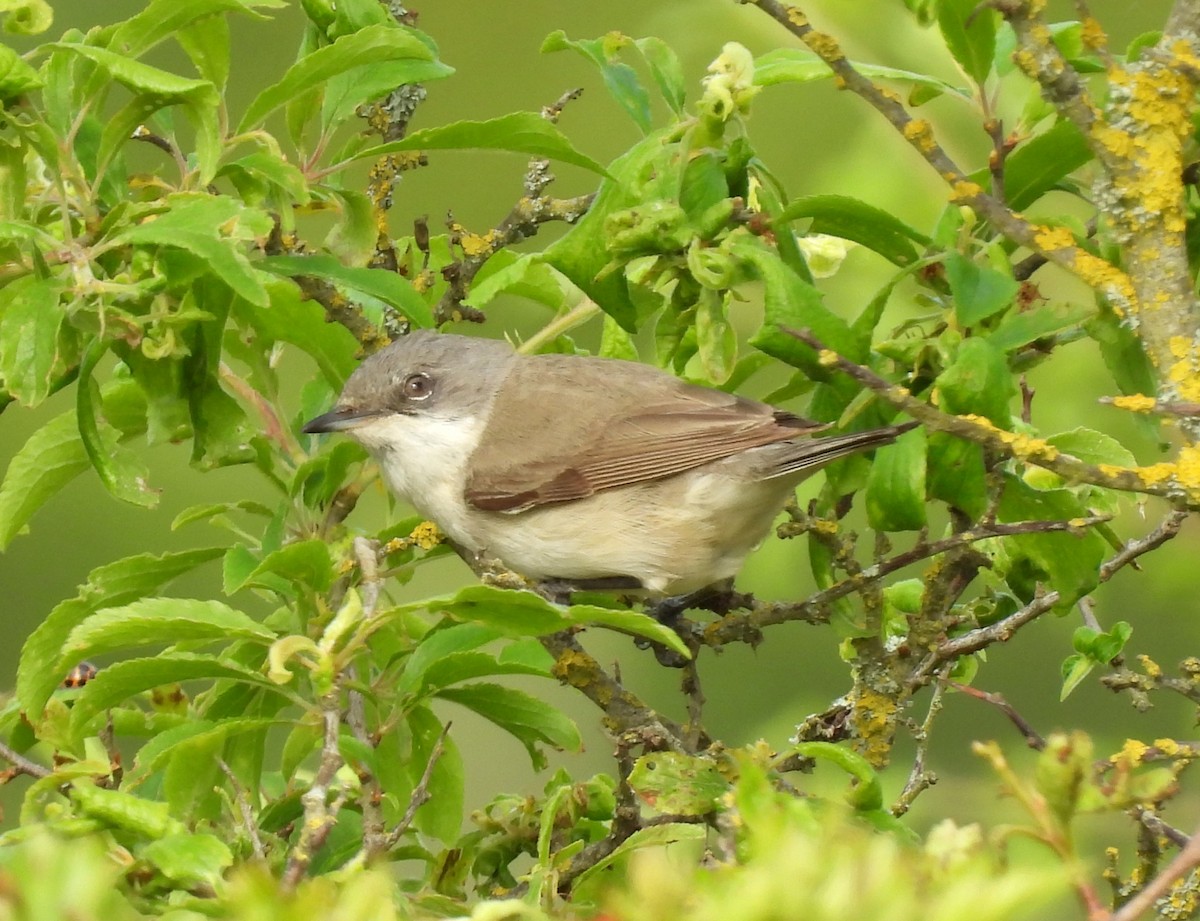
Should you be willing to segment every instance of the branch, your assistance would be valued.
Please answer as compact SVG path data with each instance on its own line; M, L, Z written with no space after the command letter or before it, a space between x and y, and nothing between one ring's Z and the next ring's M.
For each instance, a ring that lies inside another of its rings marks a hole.
M894 93L881 89L850 64L834 37L815 31L801 10L775 0L735 0L740 3L756 5L809 47L831 69L847 88L872 105L938 173L951 188L953 202L970 206L1007 238L1030 249L1082 279L1118 306L1132 305L1135 297L1134 288L1124 272L1078 246L1069 232L1061 228L1049 228L1031 223L1013 211L970 179L937 142L929 122L912 118Z
M431 799L431 795L428 789L434 768L444 752L445 741L452 723L446 722L431 751L422 775L412 793L404 814L386 839L384 851L389 850L395 846L411 825L419 808Z
M13 767L16 773L23 774L39 779L51 776L53 771L24 757L4 743L0 741L0 757L9 762Z
M1014 613L994 623L946 640L930 653L909 678L909 689L914 690L928 683L944 663L981 650L999 642L1007 642L1024 626L1051 610L1061 600L1060 592L1052 591L1041 595ZM1172 510L1155 530L1141 539L1129 541L1122 550L1101 565L1098 576L1100 583L1108 581L1115 573L1141 556L1168 541L1178 533L1186 514L1179 510Z
M963 531L935 542L921 542L909 550L883 561L878 562L798 603L766 603L757 605L747 614L730 613L708 626L703 633L702 642L714 647L737 641L755 642L762 628L784 622L800 620L812 623L825 623L828 619L828 605L879 581L892 573L925 559L986 539L1034 533L1081 532L1108 519L1102 515L1070 521L1030 521L1006 524L994 523Z
M948 414L912 396L906 388L889 382L868 368L857 364L829 349L808 330L784 329L787 333L817 351L822 365L838 369L875 393L884 401L916 419L929 429L948 433L973 442L987 449L1053 471L1072 483L1086 483L1126 492L1135 492L1171 498L1185 498L1189 508L1200 508L1200 487L1181 477L1176 464L1162 463L1146 467L1126 468L1110 465L1092 465L1061 451L1042 440L999 429L983 417Z
M686 751L684 728L658 714L606 672L592 656L584 650L569 630L541 637L542 644L556 659L552 672L560 681L580 691L601 709L605 715L604 722L609 731L618 736L632 735L649 749ZM699 746L710 744L707 735L700 732Z
M304 808L304 820L299 837L290 854L280 883L285 891L293 891L304 876L316 853L325 842L337 819L338 803L331 805L327 802L330 785L344 762L339 751L340 714L336 691L322 700L322 717L324 728L324 738L318 771L311 785L301 798Z

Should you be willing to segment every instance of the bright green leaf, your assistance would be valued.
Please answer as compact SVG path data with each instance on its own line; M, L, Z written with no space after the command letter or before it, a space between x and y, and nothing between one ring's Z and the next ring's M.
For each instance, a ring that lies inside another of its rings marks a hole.
M832 194L805 196L790 203L773 221L777 225L803 218L812 218L812 223L808 232L824 234L854 241L878 253L902 268L916 261L918 252L914 242L924 247L931 243L928 238L887 212L852 197Z
M536 770L545 765L544 755L538 749L538 744L546 744L561 750L577 751L583 742L573 721L552 705L524 692L494 684L480 683L463 687L443 688L436 693L438 697L465 706L517 738L525 747Z
M925 508L926 484L926 441L924 429L916 428L900 436L894 444L884 446L876 450L866 488L866 506L871 527L881 531L918 530L927 524Z
M60 299L60 287L57 279L28 276L0 289L0 378L6 390L28 407L37 406L49 393L59 361L59 331L65 317L65 308Z
M960 414L980 414L1001 427L1007 427L1011 418L1010 404L1015 394L1015 386L1004 355L984 338L972 337L962 341L954 357L953 363L938 376L937 383L944 411Z
M383 301L398 311L418 327L430 329L433 325L432 310L407 280L393 272L382 269L348 267L330 256L313 255L309 256L271 256L258 263L259 267L286 277L313 276L332 282L351 296L357 291Z
M987 266L981 265L957 253L949 253L944 261L947 280L954 298L956 315L961 326L970 327L1008 307L1016 296L1019 285L1013 278Z

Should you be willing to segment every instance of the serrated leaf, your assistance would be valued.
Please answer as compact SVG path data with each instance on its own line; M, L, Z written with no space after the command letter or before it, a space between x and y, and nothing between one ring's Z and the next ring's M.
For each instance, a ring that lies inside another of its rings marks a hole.
M204 261L211 273L248 302L263 309L271 303L262 281L243 250L246 241L264 237L271 231L272 221L264 212L245 206L230 197L180 193L166 198L168 210L120 233L113 239L113 243L129 243L150 246L168 246L184 250Z
M970 327L1008 307L1016 296L1020 286L1013 278L987 266L978 264L957 253L949 253L944 260L947 280L955 303L955 311L959 324L964 327Z
M619 33L611 33L599 39L570 40L562 30L551 33L544 41L540 50L544 53L562 50L572 50L594 63L599 69L606 88L614 99L644 133L649 131L651 124L649 96L632 67L618 60L616 54L631 41Z
M711 759L679 752L663 751L644 755L636 760L627 780L635 794L649 806L662 814L700 816L713 812L722 798L729 792L730 782Z
M1085 534L1065 533L1037 533L1012 536L1001 539L1013 559L1025 558L1045 577L1050 587L1062 594L1055 610L1068 611L1077 599L1093 589L1099 582L1099 568L1108 549L1105 540L1093 530ZM1083 517L1086 513L1078 497L1066 489L1037 490L1015 477L1007 476L998 512L998 521L1015 522L1030 520L1070 520ZM1013 585L1014 592L1020 595L1020 585Z
M153 598L101 610L86 619L70 633L63 648L63 660L74 662L87 657L124 648L150 644L245 639L268 643L275 639L274 632L241 612L219 601L175 598Z
M163 837L149 843L139 851L139 857L148 862L169 879L180 885L204 884L212 887L221 882L223 873L233 862L233 855L228 846L212 834L187 832Z
M1020 144L1004 159L1004 193L1009 205L1015 210L1025 210L1047 192L1055 188L1061 180L1091 160L1093 155L1087 141L1077 127L1067 119L1060 119L1048 130Z
M258 265L270 272L291 278L307 275L325 279L346 290L351 294L359 292L381 300L397 310L419 328L431 328L434 324L431 308L406 279L393 272L382 269L348 267L330 256L313 255L309 256L272 256L261 261Z
M66 307L60 302L61 284L55 277L41 278L29 276L0 289L0 380L4 381L5 390L28 407L34 407L49 395L59 357L59 330L66 315Z
M952 55L968 76L981 86L991 71L995 50L998 15L993 9L978 6L973 0L939 0L937 7L937 16L939 28Z
M298 288L291 282L273 281L265 284L271 306L265 310L254 309L251 303L235 301L233 314L239 323L256 331L267 340L287 342L296 346L313 358L326 380L335 390L339 390L356 365L359 343L345 327L327 320L324 309L314 301L302 300Z
M1063 302L1053 302L1033 309L1007 313L994 330L987 333L987 339L997 348L1005 352L1011 352L1044 337L1080 327L1096 315L1095 306L1083 303Z
M808 49L784 48L768 52L755 60L754 83L760 86L768 86L783 83L803 83L833 78L834 74L820 57ZM960 97L969 98L970 94L966 89L928 75L880 65L855 61L854 66L859 72L870 78L894 81L925 88L930 93L936 95L947 93Z
M690 658L691 654L677 633L654 618L639 611L578 604L569 606L565 613L570 620L579 625L592 625L603 626L655 641L664 645L683 656Z
M0 100L11 100L43 85L42 81L37 72L18 55L16 51L6 45L0 45Z
M1136 457L1127 447L1111 435L1084 427L1077 427L1071 430L1053 435L1046 439L1048 444L1087 463L1099 465L1112 465L1124 467L1133 467L1137 465Z
M987 501L986 471L981 446L944 433L932 432L928 434L927 490L930 498L942 500L952 507L959 509L976 519L986 511Z
M544 635L564 629L572 624L561 609L553 605L541 596L531 591L502 589L485 585L472 585L463 589L451 598L435 602L430 605L462 619L486 625L507 635Z
M447 843L456 841L460 835L464 812L465 776L461 756L452 738L448 735L443 738L443 753L433 766L428 787L431 799L418 809L414 823L421 832ZM415 788L430 761L435 746L443 731L443 725L429 708L420 706L409 712L407 720L412 736L412 751L408 769L411 788Z
M11 460L0 487L0 550L5 549L44 502L91 465L80 437L74 411L59 415L34 432Z
M423 684L426 691L434 691L470 680L485 677L516 674L549 677L549 673L546 669L517 662L501 662L494 656L481 652L457 652L442 657L430 665L423 675Z
M875 453L867 483L865 501L871 527L880 531L918 530L927 524L925 501L926 491L926 437L923 429L917 428L902 435L892 444L881 447Z
M152 839L182 830L182 824L171 817L168 804L164 802L153 802L120 790L105 789L97 786L89 779L78 779L71 784L70 792L71 798L84 814L100 820L109 826L131 832Z
M675 52L667 43L656 37L649 36L634 40L635 44L649 67L661 94L670 109L678 116L683 115L685 99L685 79L681 62Z
M253 583L274 590L278 583L271 577L281 578L287 582L309 587L319 591L326 591L333 582L333 561L327 544L323 540L311 539L293 543L269 554L248 573L242 582L231 587L227 586L227 593L234 593Z
M320 87L338 75L362 66L390 61L409 60L425 74L423 81L449 75L453 69L436 61L433 51L411 30L390 22L370 25L357 32L339 38L331 44L317 49L304 56L289 68L280 81L265 89L249 104L236 133L246 132L258 124L271 113L310 90Z
M232 511L242 511L270 518L275 514L269 507L253 500L241 500L235 501L196 505L190 506L182 511L173 519L170 527L172 531L177 530L185 525L210 519L216 516L225 514Z
M464 623L438 627L425 635L407 661L396 688L403 693L410 693L419 688L423 681L425 672L442 657L471 651L503 635L500 630L478 623Z
M142 554L126 558L92 570L78 597L62 602L35 628L23 646L17 672L16 695L23 709L32 716L40 714L46 701L72 664L63 664L63 648L72 630L101 606L127 603L154 591L179 576L219 556L222 548L207 548L159 555Z
M99 387L92 378L92 373L108 346L100 340L94 340L80 364L79 379L76 389L76 419L84 451L104 486L115 498L144 507L153 507L158 503L159 492L148 485L148 470L141 460L120 445L118 434L110 426L102 425L97 413L99 398Z
M223 740L232 734L268 728L279 723L274 719L251 717L214 721L189 718L186 722L158 733L138 749L131 768L126 772L123 782L126 788L133 788L143 783L155 772L161 769L168 759L179 754L179 750L192 742L204 742L211 737Z
M480 683L463 687L445 688L438 691L436 696L462 705L495 724L517 738L525 747L535 768L540 769L546 762L538 748L538 744L546 744L561 750L577 751L582 743L577 727L568 717L556 708L524 692L489 683Z
M824 234L854 241L878 253L902 268L916 261L918 254L914 241L926 247L931 242L928 238L887 212L849 196L827 194L806 196L791 202L773 221L776 225L803 218L811 218L813 222L808 232Z
M572 894L574 898L587 900L588 895L597 891L596 886L607 885L612 878L611 868L629 859L636 851L647 848L659 848L681 843L692 842L699 844L708 836L705 826L698 824L670 823L639 829L625 839L607 856L590 866L573 881Z
M105 667L80 690L73 703L70 720L73 734L79 735L93 717L128 700L138 694L165 685L194 679L223 679L245 682L264 687L275 687L263 674L232 663L219 661L214 657L183 653L166 653L150 658L127 659Z
M823 296L813 285L805 281L757 238L742 236L734 246L735 253L752 267L764 286L764 323L750 342L754 347L819 379L826 375L812 349L789 334L787 330L808 330L827 347L855 361L864 360L862 340L852 332L845 320L832 313L823 303Z
M1011 419L1010 403L1015 394L1015 387L1004 355L984 338L972 337L962 341L954 357L953 363L939 375L936 382L944 410L953 413L982 415L1001 427L1006 427Z
M412 132L404 139L390 142L357 152L352 159L374 158L410 150L496 150L526 154L575 165L604 176L609 175L602 165L578 151L555 125L535 113L518 112L485 121L460 121Z

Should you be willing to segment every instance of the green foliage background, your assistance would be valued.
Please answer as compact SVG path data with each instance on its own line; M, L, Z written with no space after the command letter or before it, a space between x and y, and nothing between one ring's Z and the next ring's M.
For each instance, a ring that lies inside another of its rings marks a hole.
M543 0L519 5L428 3L419 25L439 42L441 59L458 69L451 79L435 82L412 127L421 128L539 108L574 86L588 87L583 98L567 105L560 126L577 149L605 164L637 140L637 131L601 88L593 67L569 53L538 54L545 35L559 28L575 39L616 30L632 36L659 35L681 55L690 92L725 41L737 40L759 54L787 42L778 28L755 10L716 0L579 4ZM169 531L170 520L188 505L254 494L259 478L237 467L197 474L187 466L187 447L160 446L149 452L150 481L164 491L160 506L151 512L116 503L91 476L81 477L53 500L0 558L0 584L11 640L0 652L0 674L14 675L19 641L55 603L71 595L92 567L134 552L178 550L203 543L203 534ZM793 196L838 192L862 198L922 229L931 225L946 202L941 182L891 130L848 95L824 82L773 88L756 99L750 127L758 151ZM707 728L731 745L787 738L798 718L823 705L845 685L833 632L796 624L777 630L755 651L738 645L704 661ZM1059 704L1060 664L1070 652L1074 621L1043 620L1013 648L989 652L988 685L1002 687L1014 706L1042 730L1082 727L1094 734L1102 751L1118 748L1124 734L1147 739L1178 735L1193 709L1181 699L1138 715L1114 734L1112 693L1089 681ZM468 228L487 228L504 214L519 194L524 159L509 155L438 151L428 168L405 174L390 219L398 236L426 213L436 233L447 207ZM996 778L969 750L970 739L1013 736L1006 719L976 701L952 695L930 750L943 781L920 799L910 819L917 828L949 815L962 822L1010 815L1008 803L996 803ZM1194 604L1194 536L1189 533L1105 590L1104 623L1138 617L1137 650L1171 663L1197 635L1179 614ZM1160 458L1156 445L1134 421L1095 403L1114 389L1093 345L1081 341L1051 373L1031 372L1035 419L1043 431L1062 431L1097 418L1146 464ZM810 12L845 40L851 56L952 76L955 67L932 32L914 29L901 3L819 3ZM455 709L455 733L468 775L467 805L482 805L500 791L538 790L547 775L531 776L519 741ZM235 113L290 63L303 13L293 6L238 32L228 104ZM659 669L624 638L604 638L592 649L603 662L619 658L627 685L677 720L685 716L674 675ZM740 584L765 598L802 598L814 589L804 561L797 565L795 546L772 541L749 564ZM588 742L583 755L554 756L578 778L609 768L608 747L593 711L568 690L516 678L511 684L543 694L577 718ZM864 249L852 252L836 276L823 284L829 302L856 312L890 275L887 263ZM976 165L986 157L987 143L949 99L938 99L924 110L958 161ZM1166 2L1092 4L1116 47L1163 21ZM62 392L31 413L5 413L0 430L0 468L33 431L72 404L73 394ZM531 335L550 318L514 298L491 304L486 332ZM474 581L456 559L424 567L404 591L419 599ZM588 171L555 163L557 197L584 193L596 185ZM356 512L351 524L377 530L390 518L385 496L375 491ZM61 4L55 28L92 25L95 6ZM201 572L181 578L172 594L203 597L213 592L213 574ZM288 358L283 373L296 395L315 372L310 361ZM139 4L106 4L105 22L137 12ZM1064 202L1052 196L1030 212L1033 218L1058 213ZM575 334L585 347L600 343L598 323ZM890 800L905 781L901 774L884 776ZM1153 630L1152 608L1163 612L1170 629ZM840 788L843 776L818 774L818 783ZM147 62L169 68L175 65L165 51ZM762 396L781 379L754 382ZM739 335L753 334L757 321L746 321ZM892 325L904 319L901 305L888 318ZM559 230L548 227L537 248ZM790 872L784 856L776 873Z

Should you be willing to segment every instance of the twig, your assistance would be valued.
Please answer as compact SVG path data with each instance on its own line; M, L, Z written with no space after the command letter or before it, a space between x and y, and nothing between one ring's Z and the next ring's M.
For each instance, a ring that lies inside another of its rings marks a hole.
M13 767L16 773L23 774L39 779L51 776L53 771L22 756L4 743L0 741L0 757L9 762Z
M808 46L840 79L845 86L873 106L952 188L953 201L970 206L1006 237L1042 255L1047 259L1092 284L1114 303L1132 306L1135 295L1128 276L1117 268L1076 245L1069 232L1047 228L1030 223L972 181L938 143L928 121L911 117L895 93L885 92L855 68L832 36L817 32L800 9L775 0L737 0L760 8Z
M224 759L217 757L217 764L230 782L235 802L239 812L243 826L251 843L252 850L256 859L265 860L265 848L261 838L254 812L245 789Z
M363 832L363 850L368 858L387 849L382 808L383 789L375 772L360 769L359 778L363 788L359 801L362 810ZM360 593L364 621L370 621L375 616L381 589L381 581L378 569L379 542L362 536L355 536L353 543L354 554L360 571ZM347 670L348 685L346 722L358 742L372 749L377 747L379 737L368 731L363 694L354 687L357 677L357 668L352 664Z
M945 682L938 682L934 687L925 720L912 734L917 744L917 749L909 775L904 788L891 809L892 815L898 818L908 812L912 804L919 795L937 782L938 778L936 774L925 769L933 722L942 709ZM950 671L947 665L944 674Z
M929 543L919 543L909 550L866 567L856 574L816 593L801 603L770 603L757 605L747 614L729 613L704 630L701 641L707 645L718 646L737 641L751 641L763 627L796 620L823 624L828 618L827 608L832 602L859 591L892 573L922 560L986 539L1034 533L1078 532L1109 519L1101 516L1071 521L1031 521L1005 524L992 523L960 532L950 537Z
M1007 700L1002 694L984 691L958 682L947 681L943 684L969 696L989 704L1000 710L1018 730L1022 735L1030 748L1036 751L1043 751L1046 743L1044 737L1033 728Z
M419 808L431 798L428 788L434 768L444 752L445 741L452 724L447 722L443 728L431 751L421 777L412 793L404 814L386 839L384 851L390 850L396 845L411 825Z
M299 837L290 854L280 883L285 891L294 890L309 867L315 854L324 843L337 820L338 800L331 805L327 801L330 785L344 762L339 750L340 713L336 691L322 700L323 743L319 766L313 782L301 798L304 808L304 821Z
M979 444L985 448L1055 472L1069 481L1087 483L1121 491L1142 493L1166 497L1177 497L1184 492L1190 503L1200 506L1200 496L1192 495L1195 491L1175 482L1171 472L1150 468L1099 467L1062 452L1042 440L1002 430L980 417L948 414L914 397L904 387L891 383L871 370L847 359L828 348L808 330L784 329L787 333L817 351L821 363L838 369L877 394L880 398L921 422L928 429L945 432Z
M1175 882L1200 866L1200 828L1192 835L1183 848L1176 856L1155 878L1150 881L1135 895L1110 916L1109 921L1133 921L1151 909L1156 901L1165 895Z

